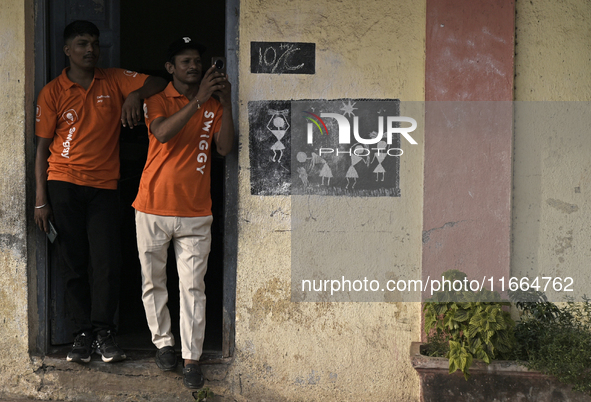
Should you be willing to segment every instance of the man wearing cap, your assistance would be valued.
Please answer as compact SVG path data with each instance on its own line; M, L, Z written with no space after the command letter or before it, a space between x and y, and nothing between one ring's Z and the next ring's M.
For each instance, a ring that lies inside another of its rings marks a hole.
M117 190L119 175L119 145L120 123L134 127L141 117L142 99L161 91L166 85L166 80L118 68L96 68L100 53L98 27L89 21L74 21L64 29L64 53L69 59L69 67L42 89L37 99L36 128L37 144L35 174L36 178L36 202L34 218L37 225L49 234L51 221L58 234L56 240L59 268L65 282L66 307L74 325L75 342L67 357L68 361L88 363L95 348L105 362L115 362L127 357L114 340L115 316L119 300L121 259L119 235L119 198Z
M234 129L232 117L231 88L226 75L217 72L213 66L203 73L202 57L205 47L184 36L170 45L165 67L173 79L163 92L145 100L144 107L145 119L149 129L149 150L138 193L133 205L136 210L136 226L139 256L142 267L142 298L153 342L157 348L156 363L163 371L175 370L177 363L169 311L167 307L166 264L168 247L171 241L174 246L179 277L181 350L184 361L183 382L189 388L201 388L205 382L198 363L202 353L205 325L205 288L204 281L211 241L211 213L210 176L212 139L219 155L227 155L232 148ZM219 97L219 101L213 98L212 93Z

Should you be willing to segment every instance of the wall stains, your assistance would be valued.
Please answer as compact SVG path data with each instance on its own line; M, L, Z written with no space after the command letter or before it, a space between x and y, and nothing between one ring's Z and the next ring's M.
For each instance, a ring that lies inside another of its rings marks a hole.
M273 278L267 282L255 292L252 298L252 307L247 308L249 319L249 328L253 331L257 330L268 319L279 324L287 322L295 323L309 329L317 325L322 326L322 319L319 323L319 318L330 318L326 315L336 306L330 303L293 303L290 298L290 283L286 281L282 281L277 278Z
M0 233L0 249L4 250L8 249L12 250L16 257L20 258L26 255L26 245L25 240L18 236L12 234L4 233Z
M567 230L566 236L560 236L556 238L556 244L554 248L554 251L556 255L560 255L565 253L565 251L572 248L573 246L573 230L569 230L568 232Z
M574 213L572 212L577 212L579 209L578 205L568 203L560 200L554 199L547 199L546 202L548 205L564 213L569 214Z

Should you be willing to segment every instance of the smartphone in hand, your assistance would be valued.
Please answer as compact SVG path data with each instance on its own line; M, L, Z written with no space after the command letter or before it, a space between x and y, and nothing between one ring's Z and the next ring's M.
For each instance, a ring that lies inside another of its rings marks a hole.
M48 221L49 226L50 230L47 234L49 241L53 243L55 240L58 234L54 226L51 221Z
M215 71L216 71L225 75L226 73L226 61L225 57L212 57L212 65L215 66Z

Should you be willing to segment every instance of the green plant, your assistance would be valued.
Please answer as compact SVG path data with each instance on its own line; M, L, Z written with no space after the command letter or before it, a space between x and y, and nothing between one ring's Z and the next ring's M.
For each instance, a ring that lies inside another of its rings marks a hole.
M485 290L478 292L454 291L450 289L437 293L424 304L425 329L428 336L427 354L431 356L444 356L449 358L449 372L462 371L467 380L469 376L469 369L475 357L488 363L497 358L517 360L526 367L553 376L564 383L572 385L573 389L591 395L591 300L583 296L583 302L568 301L560 306L548 301L542 292L529 290L509 292L509 296L520 312L520 319L516 325L503 307L511 304L502 300L497 293ZM456 269L443 273L446 280L464 282L466 275Z
M207 402L208 397L209 398L213 398L215 394L211 391L209 387L205 387L197 391L193 392L192 394L194 399L199 402Z
M546 297L540 292L532 292L534 301L524 301L522 295L510 294L511 298L515 300L521 300L515 304L521 311L521 318L515 329L515 334L518 346L514 350L513 359L521 360L526 367L554 376L560 381L572 385L574 390L580 391L591 395L591 300L585 297L583 302L575 303L571 301L560 307L553 303L547 301Z
M428 335L428 340L421 350L421 353L428 356L437 357L447 357L449 350L449 338L442 332L431 331Z
M503 310L503 306L507 306L511 303L501 301L500 294L484 289L478 292L464 291L455 291L450 288L446 291L438 292L424 304L425 330L428 336L429 344L433 343L436 351L443 351L442 345L447 341L449 348L445 355L449 360L449 374L461 369L467 381L470 375L469 370L474 358L481 359L488 364L492 359L505 357L509 355L515 343L513 330L515 325L508 312ZM465 282L466 274L456 270L451 270L443 273L444 278L452 283L456 281Z

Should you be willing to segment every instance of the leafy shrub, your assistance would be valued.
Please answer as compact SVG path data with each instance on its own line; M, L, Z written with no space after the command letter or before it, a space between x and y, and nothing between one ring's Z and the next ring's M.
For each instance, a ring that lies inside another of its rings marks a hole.
M575 390L591 394L591 301L586 298L581 303L567 302L562 308L548 301L544 294L538 292L531 292L535 300L526 302L519 302L515 304L521 311L521 318L515 329L515 335L518 346L514 349L512 358L522 361L527 368L539 371L553 376L563 383L571 384ZM511 294L512 299L525 300L519 295Z
M516 325L504 307L511 303L502 301L498 293L488 291L472 292L447 290L438 292L424 304L425 329L428 339L426 354L432 356L443 356L449 358L449 372L462 371L466 380L470 376L469 369L475 357L489 364L492 359L508 359L520 361L525 367L553 376L563 383L571 384L573 389L591 395L591 300L585 297L583 302L576 303L569 301L560 306L548 301L543 292L520 290L508 293L520 313L520 319ZM464 280L467 275L455 269L443 273L446 280Z
M449 374L461 369L467 381L470 375L469 370L474 358L481 359L487 363L496 358L504 358L508 356L515 344L514 330L515 324L507 311L503 310L503 306L509 306L510 302L502 302L499 293L483 290L478 292L464 291L456 291L449 289L437 293L424 304L425 330L428 336L431 355L444 352L446 341L449 348L444 355L449 359ZM456 270L451 270L443 273L444 279L452 281L457 280L464 281L465 274Z

